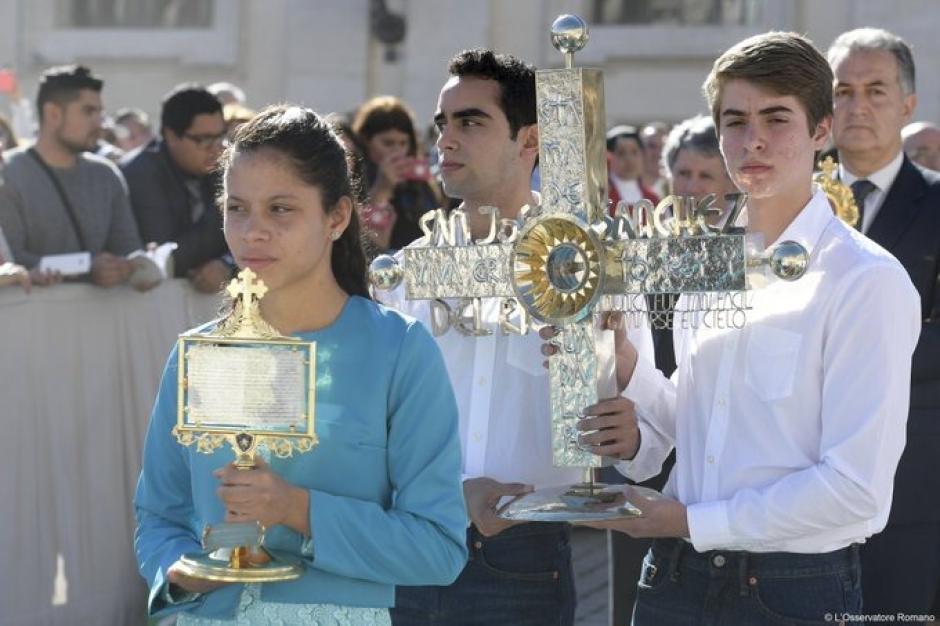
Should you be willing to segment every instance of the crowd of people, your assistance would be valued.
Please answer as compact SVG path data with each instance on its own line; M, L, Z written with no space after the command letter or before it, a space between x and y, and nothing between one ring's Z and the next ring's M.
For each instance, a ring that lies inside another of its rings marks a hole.
M427 145L408 104L392 96L373 97L349 114L319 115L301 107L249 108L243 91L228 83L176 85L163 99L158 128L137 108L104 115L103 81L83 66L54 67L43 73L35 101L36 133L31 137L19 92L14 124L0 123L4 155L0 195L0 285L46 288L68 279L148 290L159 281L135 279L135 255L175 243L166 276L187 279L199 292L216 293L241 267L252 267L270 286L263 313L279 329L337 348L328 405L344 409L367 443L337 440L281 479L263 463L255 472L228 471L225 458L182 451L168 435L176 416L175 371L171 358L151 421L137 496L138 552L154 615L183 611L181 623L210 624L276 614L279 619L341 611L349 623L572 624L575 604L568 523L511 523L495 514L501 498L580 479L551 463L547 382L538 354L554 355L550 328L538 335L432 336L427 303L406 301L402 289L370 295L364 283L368 258L400 250L420 238L420 215L438 207L464 209L474 239L485 237L490 221L476 209L496 205L504 218L515 219L524 205L538 205L538 132L534 69L519 58L473 49L453 57L434 113L435 145ZM644 503L644 518L600 525L652 544L644 559L629 565L637 624L679 624L709 616L721 624L822 623L823 615L931 615L940 585L940 505L935 505L940 457L940 127L916 121L914 56L902 39L879 29L856 29L838 37L824 57L805 37L776 32L749 38L720 55L704 83L706 113L676 123L612 124L607 134L609 208L679 196L748 194L747 227L772 242L794 239L808 249L813 277L791 283L778 281L756 294L746 333L628 328L614 315L606 323L617 336L619 396L585 408L583 442L597 454L617 458L620 473L641 482L666 470L663 499ZM222 519L286 527L273 547L294 551L308 568L298 582L240 588L190 579L173 567L181 552L197 549L202 525ZM836 157L838 180L850 187L859 212L858 224L842 224L811 178L823 153ZM67 276L44 261L76 252L89 255L88 272ZM474 314L497 327L504 312L495 300ZM363 395L363 376L377 387Z

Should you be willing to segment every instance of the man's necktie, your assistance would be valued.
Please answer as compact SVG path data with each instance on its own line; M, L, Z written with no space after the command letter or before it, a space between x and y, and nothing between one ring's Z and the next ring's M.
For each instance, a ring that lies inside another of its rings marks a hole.
M864 215L864 203L869 194L877 188L875 184L866 179L859 179L851 184L851 188L858 211L859 217L858 221L856 225L857 230L862 231Z

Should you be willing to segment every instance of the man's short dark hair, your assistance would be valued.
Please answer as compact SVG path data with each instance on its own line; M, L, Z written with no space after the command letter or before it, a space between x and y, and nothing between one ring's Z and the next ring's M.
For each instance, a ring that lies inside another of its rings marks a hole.
M623 138L635 140L641 150L645 152L645 147L637 127L626 125L619 125L610 129L606 135L606 148L608 152L614 152L619 139Z
M716 61L703 86L717 130L720 134L719 109L725 84L733 80L741 80L755 85L779 96L794 96L805 109L810 135L815 134L817 127L822 120L832 115L833 103L832 89L833 75L828 62L814 46L810 40L795 33L770 32L745 39L723 53Z
M60 106L64 106L79 97L80 91L87 89L100 93L103 87L103 81L92 74L89 68L79 65L68 65L49 68L43 72L40 78L37 99L37 106L40 122L43 116L43 106L48 102L53 102Z
M490 50L477 48L460 52L449 61L448 71L454 77L472 77L493 80L499 84L501 96L499 104L509 123L511 139L515 139L520 128L537 123L535 75L534 67L510 55L504 54L497 54Z
M161 114L161 135L169 128L178 136L183 135L191 126L195 117L201 114L213 114L218 113L221 117L223 109L221 102L203 86L193 83L184 83L173 88L163 99Z

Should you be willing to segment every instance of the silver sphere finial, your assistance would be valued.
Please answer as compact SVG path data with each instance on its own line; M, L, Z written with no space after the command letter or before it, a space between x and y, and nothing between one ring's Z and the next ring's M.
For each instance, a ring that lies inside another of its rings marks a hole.
M564 14L555 19L551 27L551 38L553 46L561 52L570 55L584 48L589 38L589 32L587 24L581 17L569 14Z
M388 291L396 288L401 284L403 276L403 269L399 263L393 256L387 255L379 255L371 262L368 273L371 284L377 289L383 291Z
M769 259L769 264L773 273L782 280L793 281L803 276L808 266L809 256L804 246L797 242L789 240L781 243L774 247Z

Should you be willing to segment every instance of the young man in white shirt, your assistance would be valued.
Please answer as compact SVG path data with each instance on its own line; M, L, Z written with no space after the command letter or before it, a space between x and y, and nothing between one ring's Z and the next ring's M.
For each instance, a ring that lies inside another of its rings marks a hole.
M660 626L691 623L746 624L838 622L862 611L858 544L885 526L891 502L893 476L904 445L912 354L920 328L918 297L905 271L891 255L836 219L824 193L812 186L814 155L827 142L832 120L832 74L826 61L808 40L794 34L768 32L737 44L717 59L704 87L718 130L722 154L734 183L749 195L745 218L748 231L761 234L768 247L789 239L801 243L809 253L808 272L794 283L771 278L767 286L751 292L747 326L742 329L718 329L695 323L677 324L675 334L678 369L670 380L630 352L630 342L620 342L627 367L625 396L637 405L629 441L631 459L619 465L623 473L639 481L658 472L664 458L674 446L678 459L661 500L639 502L645 517L605 525L635 536L655 537L639 581L634 623Z
M548 378L543 366L538 335L531 331L524 335L506 334L499 327L501 300L484 299L480 317L487 336L466 336L454 329L437 337L454 389L459 409L465 497L470 518L467 539L471 558L456 583L447 587L399 587L391 614L395 626L427 625L542 626L546 624L572 625L574 617L575 595L569 542L571 526L561 523L517 523L498 518L495 509L501 497L521 494L539 488L580 482L579 469L553 467ZM441 90L434 121L439 131L440 168L446 195L461 199L474 240L487 236L491 218L477 210L485 205L498 207L503 218L517 219L523 205L537 206L539 197L530 190L530 178L538 156L538 134L534 69L516 58L486 50L466 50L450 61L450 77ZM377 294L382 301L420 319L431 328L428 301L405 301L403 286L394 291ZM590 411L609 420L627 403L622 398L600 403ZM652 361L652 340L646 328L630 335L644 357ZM616 445L597 445L595 452L616 457L623 451ZM609 431L599 436L603 441L583 440L591 444L619 438Z

